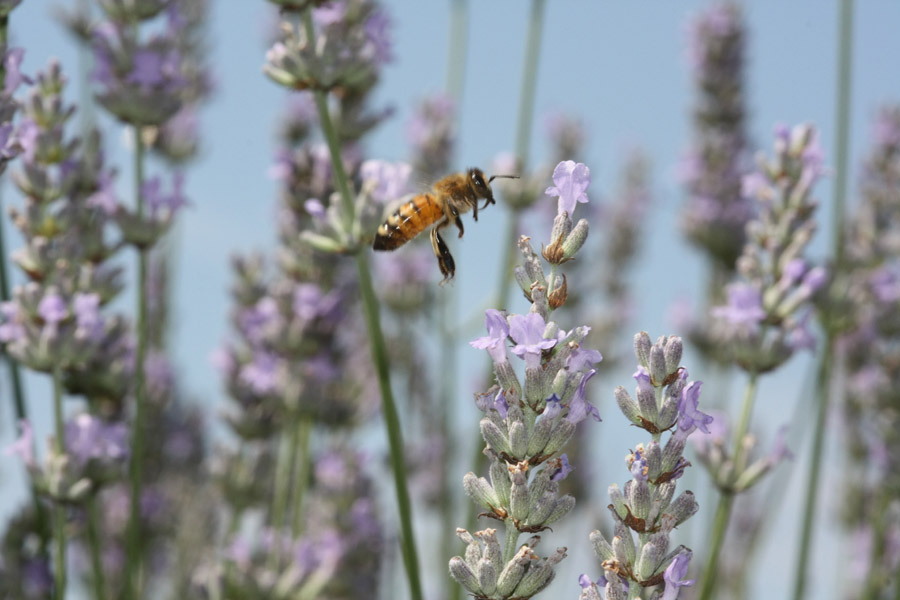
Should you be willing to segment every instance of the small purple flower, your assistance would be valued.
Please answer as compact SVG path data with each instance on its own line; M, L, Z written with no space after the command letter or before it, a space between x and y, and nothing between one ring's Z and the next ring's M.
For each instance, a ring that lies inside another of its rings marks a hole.
M633 453L629 454L627 460L632 477L637 481L646 482L648 479L648 466L644 451L643 446L639 445Z
M506 319L500 311L495 309L487 309L485 313L485 326L488 332L487 336L480 337L470 342L471 347L482 349L486 349L494 362L498 364L507 362L506 345L506 341L510 333L510 327Z
M408 181L413 168L408 163L391 163L379 160L366 160L360 168L360 174L363 181L373 186L371 194L372 199L383 204L397 199L409 192Z
M34 439L33 428L28 420L23 419L19 421L20 435L15 442L5 449L5 454L19 456L26 466L31 466L35 464L35 459L33 451L34 445Z
M811 315L811 311L807 311L791 326L787 333L786 343L789 348L794 351L805 349L810 350L814 350L816 345L816 339L809 330L809 320Z
M322 291L316 284L298 284L294 289L292 306L295 316L303 322L308 322L318 318L327 319L336 315L336 311L340 303L340 295L334 291L324 295Z
M542 316L536 313L530 313L526 315L514 315L509 318L509 335L516 344L512 349L513 353L525 360L526 368L539 368L542 352L555 346L557 339L546 339L542 336L547 326Z
M141 190L148 207L151 218L158 221L172 218L177 211L187 205L188 201L183 192L184 182L184 173L176 172L173 181L173 188L171 194L163 194L161 190L161 180L158 176L145 181Z
M26 331L20 320L21 311L16 303L11 301L0 303L0 315L4 321L0 325L0 342L7 343L23 340L26 335Z
M684 580L688 570L688 566L692 556L692 552L687 549L684 553L678 554L666 569L664 573L665 588L662 596L660 600L676 600L679 594L679 588L692 586L696 580Z
M344 20L347 8L345 0L336 0L314 9L312 13L313 20L316 25L320 27L325 27L339 23Z
M377 64L383 64L393 60L392 49L393 43L390 32L391 21L383 9L377 9L369 17L364 26L366 35L372 47L374 55L373 58Z
M108 424L97 418L83 412L67 422L65 426L64 434L66 451L81 468L94 460L110 465L116 464L121 465L127 461L130 453L128 442L129 435L127 426L121 422Z
M585 387L588 380L595 375L597 371L593 369L584 375L569 405L569 412L566 418L569 422L576 424L583 420L589 415L596 421L601 421L601 417L597 408L586 400L586 396Z
M249 386L255 393L263 395L271 393L275 391L278 385L281 362L276 354L268 352L262 351L255 354L252 361L246 365L241 369L240 376L241 381Z
M895 264L892 269L891 266L884 266L872 272L869 278L869 284L876 298L882 303L888 305L897 303L900 299L900 276Z
M115 192L112 172L108 170L103 170L98 175L97 183L98 189L86 199L87 206L101 209L106 215L111 216L117 213L119 207Z
M100 298L98 294L92 293L76 293L73 299L73 310L78 328L85 332L88 338L95 339L102 335L103 329L103 321L99 311L100 305Z
M739 327L744 328L751 332L755 332L757 328L766 316L765 312L762 306L762 298L760 290L749 284L739 282L730 284L727 289L728 297L728 305L713 307L712 316L725 319L730 323Z
M604 576L600 576L596 582L592 581L587 574L580 574L578 581L582 589L586 589L592 585L595 585L599 588L605 588L608 582Z
M126 79L128 82L135 83L146 89L155 86L160 85L164 80L163 70L166 64L164 57L159 51L143 48L137 50L133 57L133 69Z
M568 474L572 472L575 468L570 465L566 454L562 454L559 459L559 465L551 477L551 481L558 482L566 478Z
M594 349L586 349L579 345L569 356L566 361L566 368L571 371L576 372L590 369L592 365L600 362L603 358L601 353Z
M638 366L637 370L632 376L638 384L638 389L644 391L653 391L653 386L650 379L649 371L644 366Z
M565 211L571 217L577 203L588 203L588 198L585 192L590 184L590 170L585 164L567 160L559 163L554 170L553 179L555 185L547 188L545 194L558 197L558 215Z
M37 310L39 316L50 326L54 326L64 319L68 316L68 308L64 300L59 294L53 293L49 293L42 298Z
M20 68L25 52L23 48L12 48L8 50L4 59L5 77L3 93L10 97L23 82L28 84L32 84L32 79L21 73Z
M280 322L280 314L277 302L269 296L265 296L252 306L241 311L238 316L238 320L241 331L246 338L253 343L260 343L268 331L274 328L273 325Z
M700 393L701 391L702 381L694 381L687 384L683 390L678 406L679 417L678 420L678 434L686 439L696 428L704 433L709 434L710 432L707 426L713 421L713 417L698 410Z

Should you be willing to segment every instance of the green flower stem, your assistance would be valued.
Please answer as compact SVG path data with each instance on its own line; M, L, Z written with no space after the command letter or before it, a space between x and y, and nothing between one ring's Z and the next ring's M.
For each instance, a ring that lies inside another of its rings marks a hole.
M720 497L711 533L711 537L706 549L708 555L707 564L704 570L700 596L700 600L710 600L713 596L718 566L718 562L730 517L735 495L734 491L728 486L724 486L720 493ZM735 466L730 484L733 484L734 477L739 473L745 460L745 450L744 439L748 431L755 397L758 374L750 373L743 401L741 416L735 434L735 443L732 455Z
M274 480L274 488L272 494L272 505L269 525L276 531L280 532L285 524L285 519L291 486L290 486L293 452L295 445L295 432L292 427L286 426L279 434L278 450L276 458ZM272 553L271 557L276 563L279 557L277 553Z
M144 417L146 398L144 366L147 348L147 311L146 284L148 268L148 249L138 247L138 270L136 352L134 371L135 383L134 387L135 409L132 431L132 457L130 467L130 516L127 534L126 589L129 598L136 599L140 596L138 572L141 556L140 533L142 478L142 468L144 449ZM135 148L134 162L135 180L136 211L138 216L142 217L144 213L144 201L142 190L144 175L144 149L141 126L134 126Z
M455 478L451 477L451 448L455 446L453 422L450 407L454 407L457 397L456 383L458 376L458 316L459 299L457 286L446 286L440 295L438 318L440 335L440 370L439 405L441 413L439 417L440 432L444 445L440 467L442 476L440 508L441 516L441 558L445 558L455 542L456 496L451 490L456 483ZM456 129L460 132L460 119L467 61L468 23L468 0L452 0L448 42L449 40L446 91L454 101L456 106ZM463 588L451 578L445 577L446 597L450 600L460 600Z
M56 600L63 600L65 596L66 584L66 523L65 506L60 502L56 502L54 510L54 533L55 543L54 566L54 588ZM54 414L55 422L55 450L58 455L62 455L65 451L64 442L64 428L62 400L62 376L60 367L56 366L53 371Z
M298 419L294 438L293 453L294 468L293 477L293 491L291 496L292 512L292 531L296 538L302 533L304 526L303 518L305 514L303 506L310 475L312 460L310 449L312 422L311 418L304 416Z
M853 12L853 0L842 0L839 33L840 56L836 89L837 101L836 120L835 177L833 201L833 248L835 269L840 273L844 259L844 243L848 162L850 97L851 83ZM794 600L800 600L804 597L813 525L815 516L824 444L827 415L832 399L831 373L835 357L835 337L831 330L830 324L826 323L827 336L820 362L820 367L816 384L816 413L812 453L809 468L800 544L797 553L793 594Z
M4 358L7 363L9 370L16 417L17 421L27 420L27 413L18 362L5 353ZM4 233L4 227L0 223L0 300L6 302L10 300L10 289L7 268ZM8 41L8 31L9 15L2 15L0 19L0 47L5 48ZM6 72L3 61L0 61L0 90L4 84ZM0 205L0 213L2 213L2 205Z
M388 355L380 322L379 308L368 263L368 255L364 252L357 252L354 256L357 268L362 305L380 390L384 420L388 438L401 528L401 548L410 588L412 600L423 600L416 548L412 525L412 512L407 483L402 434L394 396L391 388ZM350 233L355 219L353 197L340 153L338 138L329 113L324 91L316 90L314 94L319 118L330 152L335 180L340 195L345 232ZM313 28L310 10L306 9L303 14L304 25L308 35L313 39Z
M98 500L96 495L92 495L88 501L87 509L88 513L87 532L89 543L93 574L93 579L95 600L105 600L106 596L105 591L105 580L100 551L101 547L99 530L100 526L100 521L98 513Z

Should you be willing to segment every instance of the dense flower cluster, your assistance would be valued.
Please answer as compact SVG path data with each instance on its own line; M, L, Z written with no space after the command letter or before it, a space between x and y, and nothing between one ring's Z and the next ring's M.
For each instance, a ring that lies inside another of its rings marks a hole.
M558 265L575 254L587 235L587 222L582 220L573 229L570 214L590 183L589 171L584 164L567 161L558 164L549 193L558 196L559 213L554 223L551 245L560 249L548 276L525 235L518 243L526 264L517 268L517 280L533 304L528 315L508 315L493 309L486 311L487 335L470 342L475 347L487 350L493 362L497 385L476 399L483 416L480 426L490 464L489 479L468 472L463 482L466 493L491 518L503 522L507 538L502 548L493 528L472 533L460 528L456 532L467 545L466 557L451 558L450 573L469 593L485 599L531 598L547 586L554 576L553 566L566 556L564 547L548 558L541 558L533 551L541 536L532 536L523 546L518 545L519 534L541 532L573 510L576 500L570 495L559 496L559 483L572 469L562 450L574 433L577 424L589 416L599 421L599 412L586 398L586 384L596 372L593 365L603 359L598 351L581 346L590 328L579 326L567 332L549 318L552 310L565 302L566 289L565 276L558 277ZM524 385L520 380L509 358L509 352L524 361Z
M813 348L814 340L809 330L810 299L828 280L824 268L811 266L802 255L816 228L813 214L817 204L811 196L813 186L823 173L823 160L814 129L806 124L790 129L780 125L775 132L775 156L770 161L760 154L757 172L744 177L743 194L757 203L758 215L747 227L748 241L737 263L740 279L728 285L728 304L711 309L713 317L718 320L715 336L732 351L735 362L749 372L760 373L774 369L788 360L796 350Z
M581 577L582 600L621 600L637 597L633 591L664 584L663 598L674 600L678 595L678 588L694 582L684 580L692 552L683 545L669 551L672 530L697 512L698 505L692 492L686 491L675 497L677 482L689 465L683 455L688 437L697 430L707 435L713 418L698 409L702 381L689 381L686 369L681 366L682 342L679 337L660 337L653 345L646 331L634 337L634 348L639 365L634 377L638 385L633 398L621 385L614 391L619 408L632 424L647 431L653 437L649 443L637 445L625 460L632 477L621 490L616 483L609 487L610 509L615 523L612 543L598 529L589 535L596 553L603 562L604 576L595 582L585 575ZM668 430L674 430L665 444L661 443L662 434Z

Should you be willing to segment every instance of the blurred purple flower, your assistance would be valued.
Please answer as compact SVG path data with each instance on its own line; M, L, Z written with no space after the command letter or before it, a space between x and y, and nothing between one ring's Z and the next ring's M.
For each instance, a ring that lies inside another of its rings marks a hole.
M64 431L65 445L66 452L71 456L77 465L82 468L93 460L109 465L124 465L130 455L129 438L129 430L125 423L106 423L100 419L86 413L82 413L66 422Z
M488 332L487 336L480 337L470 342L471 347L482 349L486 349L494 362L497 364L507 362L506 341L510 333L510 326L505 317L499 310L493 309L487 309L485 313L485 326Z
M23 419L18 422L20 430L20 436L9 446L5 450L5 454L18 456L26 466L33 466L35 463L34 450L34 439L33 428L28 420Z
M240 372L240 380L251 388L255 393L263 395L272 393L277 389L281 367L281 361L275 353L260 351L255 353L251 362L243 366Z
M43 297L38 306L37 313L48 325L53 326L57 324L68 316L68 308L63 298L59 294L53 293L48 293Z
M762 307L762 298L760 290L747 283L738 282L727 285L728 304L711 309L711 314L715 317L724 319L731 324L752 332L756 330L767 314Z
M373 186L371 196L374 201L383 204L400 198L409 191L408 182L412 169L409 164L401 162L395 163L379 160L366 160L360 168L360 174L364 184Z

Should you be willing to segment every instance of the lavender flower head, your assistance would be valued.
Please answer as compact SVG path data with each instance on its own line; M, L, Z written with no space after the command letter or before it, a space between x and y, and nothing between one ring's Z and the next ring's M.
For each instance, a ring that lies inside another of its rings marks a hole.
M713 257L721 268L731 270L744 245L746 224L753 215L753 203L741 195L741 178L746 170L746 135L744 131L745 102L743 87L744 41L746 36L740 7L736 3L715 3L697 19L691 30L690 60L694 69L698 96L694 115L695 139L683 166L683 177L688 189L688 196L683 215L683 227L689 238Z
M747 226L748 241L737 264L740 279L728 286L728 304L712 308L714 335L724 347L730 349L733 359L746 370L759 373L771 370L788 360L796 350L813 347L814 341L807 328L811 299L826 284L827 274L823 268L811 266L802 255L816 228L812 218L816 203L811 196L813 184L825 173L815 131L808 125L793 128L777 127L774 160L758 157L758 171L743 178L743 192L758 205L758 217Z
M456 139L456 108L452 98L443 94L436 94L425 99L417 105L407 126L407 139L411 146L411 154L414 158L414 169L430 180L435 180L445 174L449 169L451 157ZM499 173L511 173L515 171L495 171Z

